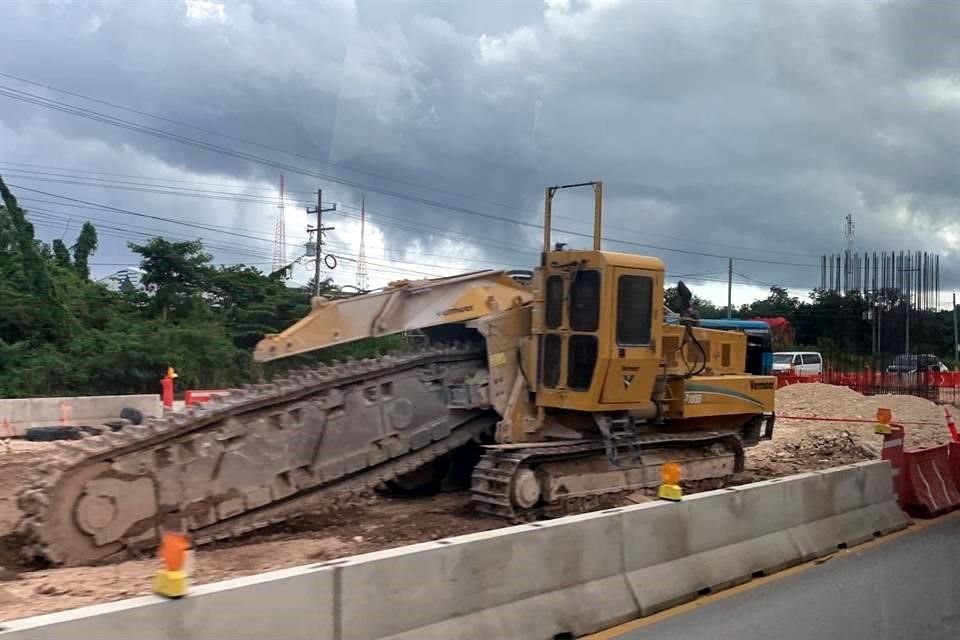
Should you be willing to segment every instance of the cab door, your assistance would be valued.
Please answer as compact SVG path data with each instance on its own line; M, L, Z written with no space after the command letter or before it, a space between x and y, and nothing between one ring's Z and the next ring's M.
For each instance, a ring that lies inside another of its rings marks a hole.
M614 317L610 320L614 325L607 355L609 363L601 397L602 404L635 405L644 406L650 402L661 359L660 348L663 317L663 274L659 272L624 268L614 268L613 273L614 282L612 286Z
M601 308L603 288L603 274L600 269L586 268L558 273L548 273L545 279L544 318L540 349L538 405L582 409L592 398L591 390L597 388L595 375L600 354Z

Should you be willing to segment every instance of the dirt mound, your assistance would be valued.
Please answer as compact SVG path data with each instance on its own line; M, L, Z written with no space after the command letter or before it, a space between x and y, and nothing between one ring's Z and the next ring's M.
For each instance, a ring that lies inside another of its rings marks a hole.
M905 423L906 445L910 450L946 443L950 437L945 425L943 408L923 398L899 395L864 396L846 387L821 384L795 384L776 391L776 411L778 416L773 439L747 451L747 467L752 477L769 478L878 458L882 447L882 437L875 434L873 423L878 407L890 408L895 422ZM837 418L865 420L870 422L861 423L797 420L796 417Z
M0 492L0 534L6 533L12 529L21 516L16 504L16 494L20 484L36 466L47 460L51 450L57 447L57 443L49 442L29 442L24 440L8 439L0 443Z

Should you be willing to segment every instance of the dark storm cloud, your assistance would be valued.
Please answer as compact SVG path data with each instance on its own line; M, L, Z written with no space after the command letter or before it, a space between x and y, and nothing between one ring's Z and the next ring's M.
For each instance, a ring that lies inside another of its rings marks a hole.
M652 3L555 1L518 3L402 2L320 3L241 2L137 3L7 3L0 49L0 70L279 147L338 166L247 147L162 123L149 124L384 189L530 223L538 223L544 184L594 178L606 180L607 234L611 239L722 256L714 257L608 242L609 248L662 255L673 274L723 272L726 255L795 264L739 263L737 270L760 280L803 288L818 282L815 255L842 247L842 216L854 213L859 248L913 248L950 253L946 268L960 276L957 156L960 146L960 84L955 73L960 60L960 5L953 3ZM83 169L109 171L132 162L157 173L172 166L200 180L211 174L274 184L278 170L0 98L0 131L13 132L0 148L2 159L66 166L66 157ZM407 228L382 224L389 250L451 251L450 240L431 235L430 225L476 236L476 255L513 264L529 262L540 239L536 230L367 192L369 209L405 220ZM194 215L222 224L257 225L269 233L269 212L252 205L194 202ZM558 204L558 227L589 231L589 193L566 194ZM358 205L361 190L286 172L289 189L306 192L322 185L330 198ZM100 200L129 207L164 206L162 199L104 190ZM56 141L77 151L49 153Z

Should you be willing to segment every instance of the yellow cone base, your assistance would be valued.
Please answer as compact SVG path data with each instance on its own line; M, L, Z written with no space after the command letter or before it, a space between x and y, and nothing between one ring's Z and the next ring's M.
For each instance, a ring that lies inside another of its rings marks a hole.
M892 434L892 428L887 424L879 423L875 423L875 434L880 434L885 435Z
M170 598L177 598L185 596L187 592L187 574L182 571L177 571L159 570L155 576L154 585L154 593L158 595Z
M658 490L658 496L660 499L672 501L680 501L683 494L682 489L679 485L661 484Z

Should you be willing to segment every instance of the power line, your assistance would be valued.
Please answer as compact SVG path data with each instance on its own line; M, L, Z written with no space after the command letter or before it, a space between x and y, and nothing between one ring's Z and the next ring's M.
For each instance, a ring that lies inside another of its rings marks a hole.
M486 203L505 208L512 209L516 208L511 205L470 195L451 191L389 176L337 163L251 140L235 136L211 129L200 127L184 122L78 93L44 84L11 74L0 72L0 76L43 88L52 91L76 97L106 106L166 122L216 136L264 149L278 152L312 162L319 163L422 189Z
M126 106L65 89L42 83L12 74L0 72L0 77L4 77L51 91L79 98L99 104L183 127L267 150L274 151L305 160L355 172L413 187L493 205L502 208L539 215L543 212L526 209L518 209L516 206L475 196L396 178L307 155L207 128L201 127L182 121ZM813 255L779 251L767 251L767 253L777 253L781 255L793 255L799 257L817 257ZM649 234L679 240L695 242L683 237L658 234ZM757 249L714 243L701 243L743 249ZM35 95L12 88L7 89L28 95ZM621 230L632 231L622 227L612 227ZM559 218L572 219L562 216L555 216Z
M397 265L393 263L385 263L367 260L374 268L367 267L372 272L391 275L399 273L407 273L415 275L430 277L437 277L445 274L439 274ZM130 240L131 234L151 237L155 231L140 232L117 227L112 227L105 225L98 225L98 234L110 237L117 237ZM242 247L226 247L205 243L204 247L222 251L230 254L253 257L264 260L270 256L264 252L255 252ZM726 283L723 279L706 277L702 274L689 274L667 275L671 279L684 277L691 278L693 282L707 282ZM405 261L403 264L442 270L446 272L457 271L453 267L409 261ZM59 222L66 218L62 217L55 218L57 223L42 221L36 222L36 226L45 226L60 229ZM246 260L241 262L229 263L218 263L223 266L230 264L249 265L267 265L272 263L266 261L256 262ZM129 262L127 263L97 263L101 266L135 266L139 263ZM469 261L491 263L503 268L510 266L522 267L525 265L503 265L492 261L463 259ZM341 255L339 259L354 263L358 262L358 258L347 255ZM755 286L753 282L735 281L738 286ZM103 228L122 231L119 233L111 233L102 231ZM452 256L438 256L447 258ZM750 277L737 274L742 277Z
M496 241L485 242L477 237L466 234L457 234L439 227L421 224L402 224L386 221L386 219L395 220L401 219L377 213L370 217L384 226L389 226L420 233L425 229L433 229L440 232L441 236L471 243L484 245L499 249L510 247L519 252L533 256L539 255L535 250L520 245L500 243ZM337 212L344 217L362 221L363 216L361 209L350 205L342 205L346 208L361 211L361 215L352 215L341 212ZM72 204L76 206L101 210L107 205L84 205ZM228 227L207 223L203 227L221 227L210 231L217 232ZM249 231L251 233L263 233L257 230L235 226L229 228ZM456 256L448 256L418 252L422 255L432 255L452 259L463 259ZM48 201L26 197L24 201L34 201L44 203L53 203ZM269 203L274 202L269 199L263 199L255 202ZM287 243L287 246L300 248L300 244ZM485 261L491 264L498 264L498 261ZM174 219L169 219L174 222L179 222ZM266 241L266 236L260 240ZM678 277L688 277L692 274Z
M404 219L373 211L367 209L367 216L382 226L391 226L422 234L423 229L430 229L439 232L432 234L457 239L461 238L474 244L487 245L497 249L510 248L527 252L533 255L539 255L529 247L492 240L486 242L472 235L450 231L444 228L422 223L410 224L400 224L388 222L384 222L380 220L398 220L404 222L409 222ZM259 204L271 204L276 201L269 199L252 200L244 198L213 197L210 199L221 200L231 200L239 202L249 202ZM135 189L156 193L161 193L169 195L184 195L192 197L207 197L202 193L188 193L152 191L144 189ZM348 209L360 211L360 208L349 205L341 205ZM24 201L46 202L42 200L24 197ZM360 216L351 216L347 214L340 214L359 220ZM86 185L107 188L111 185ZM101 209L104 205L97 205L89 208ZM260 230L246 229L251 232L259 234ZM210 227L222 226L206 223ZM78 184L72 182L68 184Z
M14 169L12 174L8 169L7 174L24 179L105 188L119 189L152 193L193 197L204 197L209 194L210 199L269 204L272 202L268 197L239 193L194 189L186 190L181 187L169 187L165 185L152 185L106 178L101 178L19 169ZM706 241L687 237L656 233L644 230L642 235L667 238L689 243L735 249L775 255L783 255L799 257L818 257L811 254L766 249ZM638 234L636 229L607 224L606 229ZM124 174L102 174L147 180L160 181L164 179ZM217 183L171 180L175 182L207 186L226 186ZM588 221L559 215L555 218L574 221L579 224L588 224ZM39 165L27 165L77 173L81 173L75 170ZM264 191L265 187L239 186L235 188L254 188ZM1 163L0 164L15 164L22 165L27 163ZM541 212L529 211L540 216ZM314 192L296 191L305 194Z
M368 260L372 264L383 267L382 269L371 269L371 271L387 272L396 271L411 273L419 275L435 276L438 274L411 269L393 264L380 263ZM205 241L205 247L243 255L252 255L258 257L270 257L266 252L256 253L247 248L216 245ZM159 230L142 227L146 232L130 231L121 227L111 227L107 225L103 225L98 222L100 227L149 237L159 235L173 236ZM418 254L469 262L477 262L497 265L502 268L511 265L504 265L499 262L435 254ZM455 267L403 260L402 264L438 269L442 269L446 271L457 271ZM356 262L355 258L342 255L341 258L349 262ZM129 237L121 234L105 234L104 235L129 239ZM56 212L50 211L51 214L59 214L61 220L67 217L63 212ZM32 216L37 209L32 209L27 212ZM137 212L126 212L132 215L137 215ZM338 246L346 246L339 243L332 243ZM266 238L258 239L267 242ZM179 223L172 219L168 220ZM40 212L47 211L41 209Z
M106 205L87 205L75 203L68 203L51 200L46 200L29 196L22 196L17 199L22 202L30 203L44 204L65 207L72 209L82 209L103 212ZM219 225L212 223L204 223L213 231L218 232L224 230L236 230L247 231L251 233L266 233L260 230L230 225ZM26 209L28 212L38 210L33 204L30 204ZM177 223L178 219L170 218L169 221ZM265 236L263 239L268 240Z
M146 238L163 237L173 240L180 240L187 241L195 239L177 234L161 232L151 228L134 226L118 227L102 222L101 219L89 218L95 224L98 234L130 240L139 240L141 236ZM70 218L60 212L43 209L35 209L28 212L30 221L37 218L41 221L55 221L59 223ZM224 245L204 240L204 247L214 250L240 254L252 254L256 251L244 246L232 245ZM106 233L103 229L117 233Z
M500 268L514 267L524 268L530 265L509 264L498 260L465 257L459 255L441 254L418 251L411 252L403 250L383 247L383 252L400 254L404 257L412 253L416 257L432 257L450 260L491 265ZM102 228L125 231L139 228L145 230L134 232L138 235L149 236L162 236L174 239L183 239L188 240L192 238L174 234L166 230L140 226L114 227L110 226L111 220L89 215L82 216L96 223L98 230ZM30 218L38 213L47 215L54 214L56 219L66 220L70 217L67 212L52 210L32 206L27 210ZM204 239L204 245L209 248L239 252L247 250L244 246L236 245L226 247L222 244L215 245ZM333 241L325 241L325 245L331 246L339 254L344 251L353 251L352 247L344 243ZM67 207L76 207L81 205L58 203L52 201L38 200L36 201ZM409 262L415 264L447 268L442 265ZM288 246L302 249L302 245L289 243ZM35 201L31 198L22 198L22 200ZM96 207L88 207L98 211ZM261 239L266 242L267 238Z
M248 234L227 230L210 228L210 226L188 221L153 215L138 212L127 209L111 206L53 193L12 184L7 185L22 190L96 207L104 210L165 222L173 222L180 225L254 240L272 242L269 238L256 237Z
M14 99L160 138L174 141L206 150L347 186L417 203L422 205L484 218L501 222L534 229L541 229L542 225L517 220L381 188L332 175L306 169L253 154L206 142L122 119L13 88L0 85L0 94ZM606 241L632 246L693 255L726 259L728 256L699 251L688 250L604 237ZM755 258L737 257L740 261L791 266L802 268L818 268L818 265L785 262ZM591 234L556 228L556 232L578 237L591 238Z

